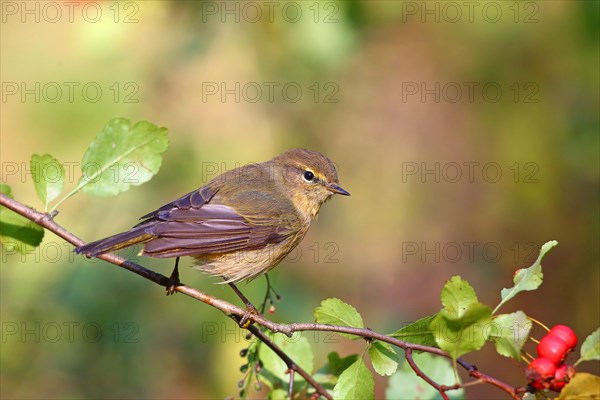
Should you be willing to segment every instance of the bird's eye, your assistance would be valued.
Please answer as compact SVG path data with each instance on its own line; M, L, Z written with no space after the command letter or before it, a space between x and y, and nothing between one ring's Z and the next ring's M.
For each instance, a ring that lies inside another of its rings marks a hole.
M315 179L314 174L312 171L306 170L308 171L305 171L303 176L306 181L311 182Z

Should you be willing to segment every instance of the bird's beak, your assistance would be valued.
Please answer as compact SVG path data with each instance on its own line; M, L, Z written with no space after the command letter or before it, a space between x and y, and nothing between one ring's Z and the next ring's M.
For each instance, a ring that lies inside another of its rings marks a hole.
M328 184L326 187L326 189L334 193L343 195L348 196L350 196L350 193L345 190L338 185L331 183L333 184Z

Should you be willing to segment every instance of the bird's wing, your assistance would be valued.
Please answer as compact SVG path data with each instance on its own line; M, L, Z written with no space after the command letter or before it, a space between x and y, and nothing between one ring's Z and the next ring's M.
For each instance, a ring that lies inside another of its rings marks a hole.
M149 213L141 217L142 222L138 226L146 223L148 219L152 219L153 217L157 217L159 213L170 210L174 208L184 209L195 208L199 208L210 201L220 188L220 186L215 186L207 185L199 189L191 192L171 202L164 205L156 210Z
M205 187L164 206L145 216L148 220L137 225L154 238L146 242L143 253L155 257L172 257L216 254L235 251L259 249L270 243L279 243L292 233L288 221L296 215L291 203L276 202L272 195L258 191L249 191L227 196L227 200L217 192L213 193ZM226 203L239 205L235 209Z

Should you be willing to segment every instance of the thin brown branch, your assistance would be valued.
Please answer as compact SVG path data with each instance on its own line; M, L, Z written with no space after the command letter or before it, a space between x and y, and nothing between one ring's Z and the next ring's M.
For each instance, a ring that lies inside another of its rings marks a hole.
M439 384L434 381L421 370L416 364L412 356L412 350L413 349L409 348L405 350L405 356L408 363L416 374L437 390L443 398L445 400L449 400L448 396Z
M245 315L253 322L266 328L275 333L279 332L291 337L294 332L307 331L326 331L351 334L367 339L382 341L401 348L410 354L415 350L450 358L449 354L438 348L407 342L375 332L369 329L313 323L301 323L281 324L268 320L259 314L247 313L247 311L230 303L207 294L185 285L176 286L177 291L214 307L238 321ZM82 240L54 222L51 216L32 209L0 193L0 204L20 214L77 247L85 243ZM246 328L254 334L281 357L288 367L300 374L318 393L331 400L329 393L311 377L308 373L304 371L268 338L257 326L251 324ZM97 257L110 263L117 265L165 287L171 284L169 278L132 262L112 254L104 254ZM472 377L497 387L507 393L515 400L520 400L518 394L524 392L524 388L516 388L479 371L475 366L460 358L455 361ZM427 378L426 381L441 392L456 388L453 386L441 386ZM420 376L425 379L425 374L421 372Z
M501 381L477 370L474 365L472 369L468 369L469 375L474 378L482 381L497 387L509 394L515 400L521 400L519 394L525 392L525 388L516 388Z
M388 343L406 350L410 349L438 355L448 358L452 358L448 353L438 348L418 344L410 343L388 336L373 331L369 329L311 323L274 324L270 321L266 320L261 316L253 316L253 320L259 324L263 325L263 321L267 321L272 324L273 328L289 336L298 331L330 331L340 333L346 333L370 339L379 340ZM519 394L525 390L521 388L516 388L479 371L475 365L469 363L463 359L459 358L455 361L467 371L470 376L495 386L509 394L514 400L520 400ZM448 387L448 390L454 387Z

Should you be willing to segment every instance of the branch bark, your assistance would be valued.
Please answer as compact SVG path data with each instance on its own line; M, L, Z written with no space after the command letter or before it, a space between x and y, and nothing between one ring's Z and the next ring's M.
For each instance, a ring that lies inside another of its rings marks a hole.
M446 398L446 391L459 388L461 385L447 386L439 385L424 374L412 360L412 351L416 350L438 355L452 359L449 354L438 348L405 342L396 338L384 335L368 329L313 323L302 323L280 324L267 319L259 314L247 314L246 310L220 299L185 285L176 286L177 291L218 309L238 322L245 314L249 320L274 332L279 332L291 337L294 332L307 331L326 331L351 334L370 340L379 340L401 348L405 351L407 360L416 374L425 380L437 390ZM51 215L39 212L0 193L0 204L14 211L67 241L75 246L79 246L85 243L79 238L56 223ZM253 333L260 340L268 346L285 362L288 367L302 376L319 394L328 399L332 399L331 395L305 371L301 368L281 349L274 343L255 325L250 324L246 329ZM169 278L137 264L112 254L103 254L96 257L126 269L162 286L167 288L171 283ZM516 388L479 371L476 366L460 358L455 361L472 377L495 386L508 394L515 400L520 400L519 393L525 392L523 388Z

